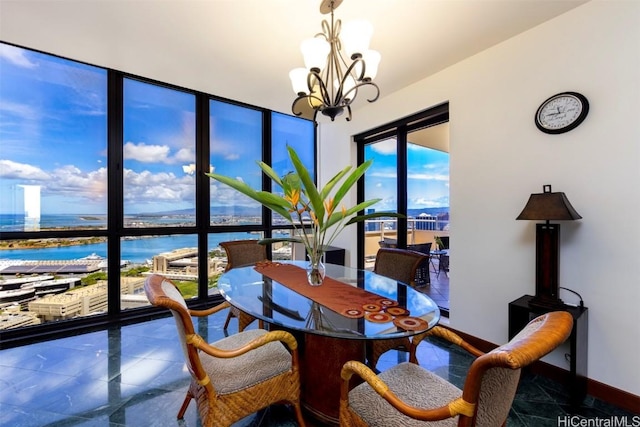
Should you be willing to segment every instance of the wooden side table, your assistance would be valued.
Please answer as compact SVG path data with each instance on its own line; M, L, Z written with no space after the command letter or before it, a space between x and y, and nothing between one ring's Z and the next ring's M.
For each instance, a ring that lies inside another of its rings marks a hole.
M572 331L569 338L570 344L570 367L568 381L568 389L570 397L570 402L572 406L579 406L583 401L587 393L588 333L588 307L581 307L565 306L565 310L570 313L573 317L574 322ZM513 338L528 322L534 318L551 310L534 307L529 307L529 301L534 297L530 295L525 295L509 303L509 339Z

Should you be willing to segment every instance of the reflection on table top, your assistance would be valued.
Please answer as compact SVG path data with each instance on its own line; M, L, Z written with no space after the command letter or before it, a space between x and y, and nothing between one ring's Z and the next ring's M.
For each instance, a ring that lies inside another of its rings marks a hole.
M331 264L326 264L327 275L348 285L359 287L388 299L399 301L399 306L410 311L410 316L422 319L426 322L426 328L416 331L407 331L396 327L392 321L379 323L367 320L363 317L355 319L343 316L271 279L257 272L253 266L232 269L220 276L217 286L224 298L237 308L269 323L291 329L339 338L360 339L371 339L394 338L413 335L436 325L441 317L436 303L427 296L404 284L369 271L350 268ZM305 262L291 261L304 269Z

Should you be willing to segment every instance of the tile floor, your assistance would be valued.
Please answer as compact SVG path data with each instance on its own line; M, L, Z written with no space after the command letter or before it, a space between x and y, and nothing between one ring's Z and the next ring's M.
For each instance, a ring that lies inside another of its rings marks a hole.
M194 402L188 409L184 421L178 422L175 417L182 402L189 379L176 338L175 325L171 316L142 323L45 342L0 351L0 426L13 427L72 426L133 426L138 427L159 426L200 426ZM544 378L524 374L508 422L508 426L557 426L557 417L569 413L566 393L560 385ZM441 342L427 342L419 347L418 358L422 366L435 372L460 386L471 358L457 349ZM295 426L292 415L286 407L275 407L242 420L236 426ZM588 417L608 417L614 415L631 415L622 410L588 396L584 404L576 413ZM222 326L227 314L223 312L200 321L197 326L201 335L211 341L224 337ZM378 365L380 370L406 359L406 353L392 351L384 354ZM236 322L228 332L235 333Z

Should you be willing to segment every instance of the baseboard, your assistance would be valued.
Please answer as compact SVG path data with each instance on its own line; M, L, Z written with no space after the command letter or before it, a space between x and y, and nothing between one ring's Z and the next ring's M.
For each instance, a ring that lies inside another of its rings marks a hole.
M587 394L598 399L633 413L640 415L640 396L624 391L592 379L587 378ZM531 367L532 372L554 380L566 386L569 372L562 368L540 361L534 363ZM489 352L498 346L492 343L451 328L455 332L468 342L483 352Z

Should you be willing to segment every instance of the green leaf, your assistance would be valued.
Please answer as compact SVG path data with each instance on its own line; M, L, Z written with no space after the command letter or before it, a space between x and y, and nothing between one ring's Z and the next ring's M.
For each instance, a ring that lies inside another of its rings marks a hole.
M341 211L334 212L331 217L327 223L325 229L330 227L344 218L348 218L353 215L360 211L365 209L370 206L380 201L382 199L372 199L361 203L351 208L345 210L344 216ZM347 225L351 222L348 222L344 225Z
M320 193L322 200L326 200L334 186L351 170L352 166L347 166L330 180L327 183Z
M308 197L319 224L321 227L324 220L325 211L324 206L324 201L321 197L309 173L299 158L297 154L293 149L294 148L288 146L287 148L295 169L303 184L307 197Z
M279 176L276 173L270 166L265 163L261 161L256 161L259 166L268 177L282 187L282 183Z
M343 183L337 192L334 198L334 204L337 206L348 192L351 188L366 171L371 165L374 159L370 159L359 166L351 173Z
M367 220L380 217L389 218L389 217L394 218L406 218L406 215L390 212L377 212L375 213L367 214L354 217L349 220L345 225L349 225L357 222L361 222Z
M206 173L207 176L229 186L250 198L258 202L273 211L281 215L291 223L291 218L290 214L285 206L290 205L282 198L271 193L262 191L258 192L242 181L222 175L211 173Z

